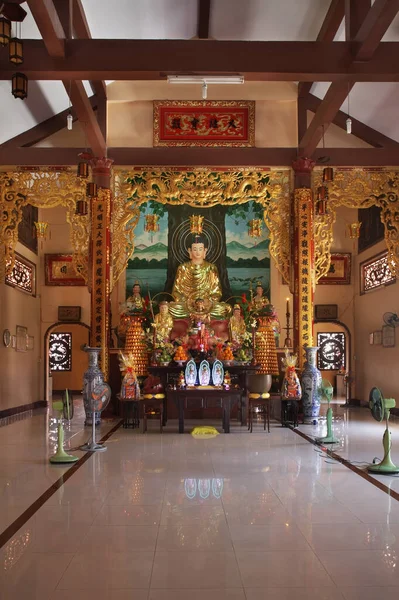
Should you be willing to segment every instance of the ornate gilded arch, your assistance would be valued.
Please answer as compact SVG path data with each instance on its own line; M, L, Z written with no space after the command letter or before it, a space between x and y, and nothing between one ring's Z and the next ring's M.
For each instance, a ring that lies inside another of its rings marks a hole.
M399 172L390 170L374 169L345 169L334 169L334 181L328 183L328 214L321 216L315 216L315 260L316 282L329 271L331 259L331 247L333 239L333 226L336 220L336 211L339 206L345 206L351 208L367 208L377 204L381 209L381 219L384 224L385 238L387 246L390 269L395 276L399 277ZM315 190L322 185L322 170L317 169L313 173L313 186Z
M264 206L264 221L270 232L270 240L269 251L285 281L289 282L290 256L290 210L291 170L234 169L181 168L173 170L165 167L149 167L145 169L116 170L114 184L114 200L112 221L113 241L113 286L121 275L134 251L134 231L140 216L139 208L142 203L152 200L165 204L178 205L186 204L199 208L207 208L220 204L225 206L244 203L254 200Z
M22 217L22 207L29 204L43 209L63 205L66 209L67 222L71 225L70 237L73 250L74 267L84 278L87 283L88 277L89 223L89 217L76 215L76 201L85 199L85 182L76 177L75 173L68 169L62 170L44 170L34 171L27 170L15 172L0 172L0 209L1 213L0 234L0 281L4 281L6 274L12 270L14 263L14 254L16 245L18 241L18 227Z

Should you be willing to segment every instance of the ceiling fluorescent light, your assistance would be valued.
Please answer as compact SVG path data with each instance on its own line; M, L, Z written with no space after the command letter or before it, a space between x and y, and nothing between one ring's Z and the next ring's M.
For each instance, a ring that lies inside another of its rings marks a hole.
M168 75L167 78L168 83L179 84L244 84L244 76L231 76L227 75L223 76L221 75L217 76L195 75Z

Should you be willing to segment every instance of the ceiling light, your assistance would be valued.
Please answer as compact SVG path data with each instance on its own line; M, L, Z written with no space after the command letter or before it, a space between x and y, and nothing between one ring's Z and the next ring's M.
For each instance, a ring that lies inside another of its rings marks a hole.
M70 132L72 130L73 126L73 117L71 113L69 112L67 116L67 128Z
M17 65L22 64L24 59L23 50L23 44L22 40L16 37L12 37L9 42L9 58L10 62Z
M352 120L349 116L346 121L346 130L347 134L351 134L352 130Z
M202 98L205 99L207 98L207 83L204 81L202 84Z
M0 43L3 47L4 46L8 44L11 36L11 21L1 16L0 20Z
M21 73L15 73L12 77L12 95L16 98L23 99L27 98L28 86L28 79L26 75Z
M244 84L244 76L234 75L235 76L223 75L214 76L202 75L168 75L167 78L168 83L179 84Z

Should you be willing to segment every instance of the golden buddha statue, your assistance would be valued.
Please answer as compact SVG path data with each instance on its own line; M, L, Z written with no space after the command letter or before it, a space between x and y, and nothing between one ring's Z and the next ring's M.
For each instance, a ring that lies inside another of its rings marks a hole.
M229 331L230 341L235 342L240 344L243 342L244 336L246 332L246 327L245 322L241 314L241 308L237 303L233 308L233 316L229 320Z
M177 270L172 292L175 302L171 302L169 306L170 312L174 318L187 318L195 309L195 300L199 298L203 299L205 310L209 312L210 316L214 318L224 318L230 314L231 310L230 306L220 301L222 293L217 266L205 260L207 250L205 238L196 235L188 251L191 260L179 266Z
M267 297L263 295L263 290L264 292L262 285L260 281L258 281L256 287L256 292L251 302L251 307L253 311L261 310L263 308L269 304L269 301Z
M169 312L169 306L167 301L162 301L159 305L160 312L155 316L154 321L154 326L157 334L162 340L169 339L173 326L173 319Z

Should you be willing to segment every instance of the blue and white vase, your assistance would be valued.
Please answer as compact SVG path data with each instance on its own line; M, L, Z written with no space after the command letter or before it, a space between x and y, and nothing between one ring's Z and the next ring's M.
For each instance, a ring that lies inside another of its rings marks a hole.
M306 360L302 374L301 387L302 385L302 398L304 414L305 419L310 420L317 419L320 411L321 389L322 376L319 370L316 366L316 359L318 347L305 347L306 356Z
M92 426L93 413L91 401L93 389L100 383L104 383L104 376L98 365L99 354L101 353L101 348L95 347L95 348L86 346L83 351L87 352L89 361L88 368L84 374L83 381L83 401L86 417L85 422L85 426ZM100 425L101 421L101 411L94 411L95 417L96 425Z

